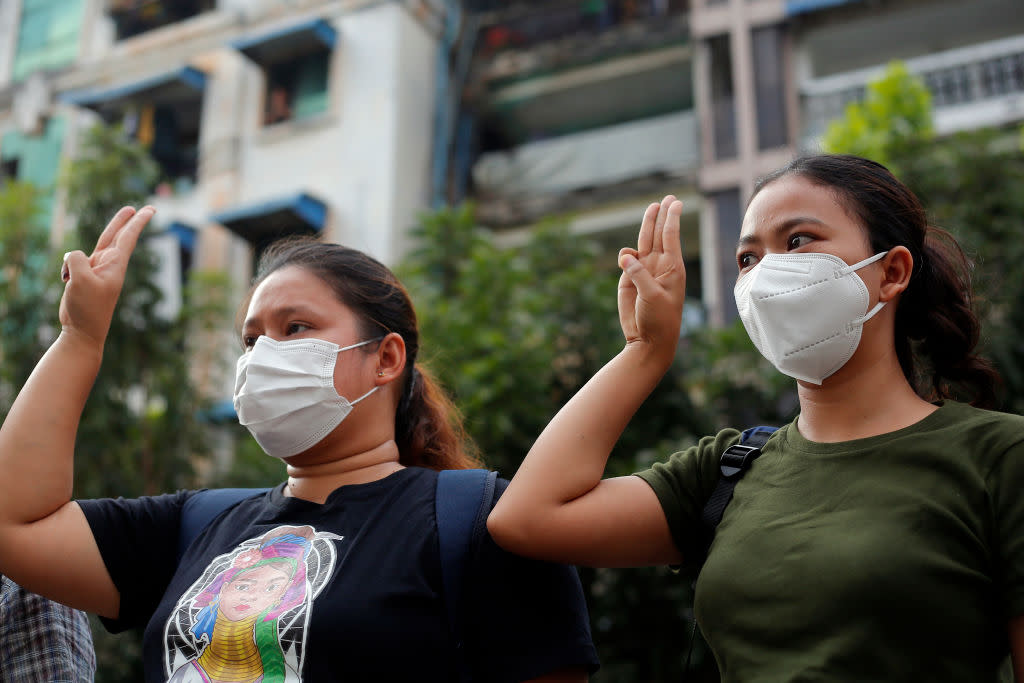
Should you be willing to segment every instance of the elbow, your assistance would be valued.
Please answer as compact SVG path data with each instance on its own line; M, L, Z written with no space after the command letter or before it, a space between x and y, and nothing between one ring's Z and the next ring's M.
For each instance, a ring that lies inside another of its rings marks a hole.
M514 520L510 519L510 515L506 511L500 500L488 515L486 523L489 534L496 544L506 550L513 551L509 544L515 544L514 533L515 525Z
M488 516L487 523L488 531L495 543L504 550L518 555L531 556L534 549L529 541L532 536L528 520L523 519L500 500Z

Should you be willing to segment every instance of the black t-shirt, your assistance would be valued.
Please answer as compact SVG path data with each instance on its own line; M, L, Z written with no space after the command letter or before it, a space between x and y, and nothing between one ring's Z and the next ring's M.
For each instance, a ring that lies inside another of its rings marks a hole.
M269 681L454 681L456 662L443 599L435 503L437 472L408 467L382 480L338 488L323 505L281 495L282 487L235 505L209 524L176 567L177 538L182 507L194 491L152 497L79 501L120 596L120 618L105 622L112 632L143 626L146 681L258 680ZM487 535L469 564L462 596L465 657L479 681L523 681L565 667L598 668L580 583L574 568L529 560L502 551Z

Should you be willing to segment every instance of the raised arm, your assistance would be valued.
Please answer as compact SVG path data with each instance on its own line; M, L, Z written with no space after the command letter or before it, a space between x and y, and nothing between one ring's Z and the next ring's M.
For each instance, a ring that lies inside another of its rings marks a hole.
M130 257L140 233L154 213L149 206L137 212L127 206L119 211L103 231L91 256L77 250L66 255L62 276L67 283L60 305L61 333L43 356L16 399L0 430L0 525L0 571L29 590L72 606L108 616L117 616L120 598L103 562L86 519L77 504L71 501L73 478L73 452L79 421L87 398L99 370L105 341Z
M488 528L497 543L512 552L526 556L590 566L630 566L679 562L680 558L661 507L652 489L642 479L632 476L602 480L608 456L632 416L669 368L677 347L685 290L685 277L679 231L681 203L671 196L646 208L636 249L622 249L618 261L623 270L618 289L619 318L626 340L625 348L598 372L557 414L539 437L488 519Z

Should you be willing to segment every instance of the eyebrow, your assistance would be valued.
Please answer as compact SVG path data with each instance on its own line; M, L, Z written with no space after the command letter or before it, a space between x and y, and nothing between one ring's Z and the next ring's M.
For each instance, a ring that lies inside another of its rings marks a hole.
M311 315L315 313L313 309L309 307L301 305L286 305L270 311L270 315L274 317L287 317L298 314L303 315ZM258 318L246 318L242 325L243 331L253 326L258 322Z
M819 219L808 216L798 216L786 220L772 227L769 232L776 234L785 232L795 226L803 224L809 224L823 226L826 224ZM762 240L753 234L749 234L740 237L737 243L737 249L753 244L759 244Z

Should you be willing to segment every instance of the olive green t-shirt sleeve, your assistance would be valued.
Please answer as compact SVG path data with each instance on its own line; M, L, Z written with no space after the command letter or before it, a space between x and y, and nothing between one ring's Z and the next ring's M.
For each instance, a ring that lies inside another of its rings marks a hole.
M1006 607L1008 618L1024 615L1024 493L1024 440L1008 448L989 473L988 482L993 511L995 538L993 543L996 560L997 579L1001 585L1003 603Z
M693 543L703 508L714 489L719 477L719 463L722 451L739 441L740 432L734 429L726 429L716 435L702 438L697 445L671 455L666 461L657 463L649 469L635 473L652 487L664 511L676 548L685 556L689 547Z

